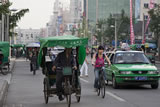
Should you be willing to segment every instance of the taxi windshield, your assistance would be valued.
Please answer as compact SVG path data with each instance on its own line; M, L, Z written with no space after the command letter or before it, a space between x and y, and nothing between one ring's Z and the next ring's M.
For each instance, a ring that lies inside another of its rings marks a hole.
M117 64L150 64L150 62L146 56L142 53L128 52L130 53L117 53L115 57L114 63Z

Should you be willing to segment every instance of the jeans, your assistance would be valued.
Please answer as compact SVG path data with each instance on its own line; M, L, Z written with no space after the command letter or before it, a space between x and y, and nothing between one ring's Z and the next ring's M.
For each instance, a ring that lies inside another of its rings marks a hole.
M101 68L95 68L94 71L95 75L94 88L98 88L98 84L99 76L99 70L100 72ZM105 69L104 71L103 69L104 75L105 80L107 80Z

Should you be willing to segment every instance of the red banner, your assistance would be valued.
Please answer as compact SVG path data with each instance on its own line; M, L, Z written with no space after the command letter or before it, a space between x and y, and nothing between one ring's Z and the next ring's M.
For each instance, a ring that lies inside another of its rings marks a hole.
M130 0L130 35L131 45L134 44L135 40L134 32L133 25L133 21L132 16L133 18L132 14L133 16L132 7L132 0Z

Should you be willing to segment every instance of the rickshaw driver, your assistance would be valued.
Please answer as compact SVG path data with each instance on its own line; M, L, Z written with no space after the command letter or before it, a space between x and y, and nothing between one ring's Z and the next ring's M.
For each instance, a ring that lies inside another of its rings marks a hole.
M77 70L76 63L76 61L72 53L72 48L65 48L64 52L59 53L55 60L53 64L52 70L55 71L56 70L56 83L57 95L58 96L60 101L64 100L64 97L62 96L63 94L63 90L62 86L63 76L62 70L57 70L56 69L56 67L61 67L59 68L67 67L71 67L75 70Z

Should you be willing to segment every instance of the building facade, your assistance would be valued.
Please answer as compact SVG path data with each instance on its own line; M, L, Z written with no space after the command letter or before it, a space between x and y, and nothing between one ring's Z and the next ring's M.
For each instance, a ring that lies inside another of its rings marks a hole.
M88 0L88 20L90 22L94 22L95 24L96 20L96 16L98 20L99 19L105 19L109 17L111 13L112 14L120 14L123 9L128 16L130 15L130 0ZM134 3L135 0L133 0L133 5L135 5L135 1ZM87 0L83 0L86 1L87 1Z
M150 8L150 1L152 0L140 0L140 5L141 3L140 8L140 21L143 21L143 17L146 21L148 18L148 11L150 10L149 6ZM157 4L160 4L160 0L153 0L154 4L153 3L154 8Z
M38 42L40 37L41 30L39 29L23 29L17 28L19 29L15 29L16 34L17 32L16 40L16 44L26 44L34 42Z

